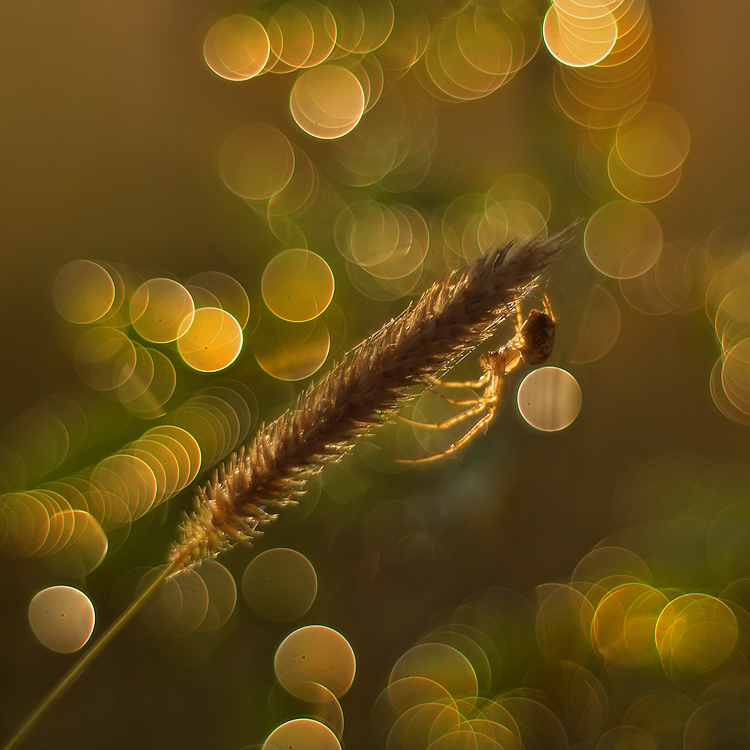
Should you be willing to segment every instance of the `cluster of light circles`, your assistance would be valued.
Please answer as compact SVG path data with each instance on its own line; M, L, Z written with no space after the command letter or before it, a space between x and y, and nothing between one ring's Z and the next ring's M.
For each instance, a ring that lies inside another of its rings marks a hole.
M249 319L250 307L246 292L238 282L225 274L217 272L206 272L192 278L184 285L171 279L155 278L147 280L137 288L131 301L130 310L132 326L139 335L149 342L163 344L174 343L183 362L193 369L202 372L214 372L224 369L234 362L241 351L243 339L242 331Z
M605 205L592 218L586 232L586 251L595 269L619 280L624 297L636 308L653 315L694 306L696 278L701 272L702 261L691 248L680 247L678 242L663 251L661 227L647 207L629 206L627 202L643 204L661 200L675 189L690 147L690 133L682 117L668 105L646 102L654 74L654 54L651 17L646 0L555 0L544 19L544 37L548 48L558 62L555 73L555 93L561 108L575 121L588 128L579 148L576 171L583 190ZM433 246L441 246L449 267L455 267L457 259L477 257L487 237L503 239L504 212L477 195L458 197L446 211L438 232L431 222ZM619 330L619 315L614 300L603 300L601 292L596 301L607 308L612 323L601 334L596 352L581 344L570 361L592 361L611 346ZM519 227L509 229L508 236L532 234L544 230L544 224L522 207ZM549 212L529 201L546 218ZM478 234L475 225L482 222Z
M61 395L55 395L43 399L31 409L11 420L3 431L0 446L0 492L6 492L32 486L77 454L86 443L89 432L89 418L86 410L77 399Z
M392 80L405 75L424 53L430 36L430 20L420 8L400 8L397 15L390 0L374 3L330 2L325 5L309 0L295 0L282 5L271 15L260 12L252 19L246 16L231 16L218 21L208 33L204 45L204 56L209 67L218 75L231 80L245 80L266 72L285 73L314 68L328 62L360 59L372 53Z
M90 510L106 529L130 523L180 492L194 480L200 470L210 467L238 446L246 437L257 416L257 403L252 392L240 383L210 386L202 390L170 415L169 423L150 428L137 440L103 460L87 473L91 490L86 496Z
M655 57L651 16L646 0L555 0L544 21L544 40L549 51L558 61L554 76L555 98L566 115L576 122L591 130L616 128L628 114L645 103L655 76Z
M394 30L395 13L390 0L362 5L356 1L321 3L311 0L294 0L278 7L272 15L261 12L254 17L235 15L222 18L207 33L204 43L204 58L210 69L222 78L235 81L247 80L268 72L280 74L312 69L325 63L354 56L359 58L382 47ZM403 41L411 36L424 37L424 18L412 19L410 14L400 21L392 44L382 50L384 58L393 69L408 67L408 57L402 47Z
M276 255L267 265L262 278L262 295L270 315L265 315L253 339L255 357L262 369L277 379L291 381L307 378L318 370L327 359L331 346L331 334L324 318L333 298L335 282L332 270L324 258L304 248L291 248Z
M743 244L740 256L725 264L713 277L708 286L705 297L705 309L714 329L720 348L720 354L711 372L710 387L715 404L725 416L742 424L750 424L750 264Z
M337 247L347 262L347 272L352 283L366 296L376 299L395 299L413 291L420 279L430 240L428 227L422 215L415 209L403 204L386 205L370 198L364 198L344 207L337 218L334 228L334 236Z
M333 188L304 151L295 145L278 129L262 123L254 123L239 128L229 135L221 147L219 155L219 172L226 186L233 192L244 199L249 206L268 223L269 227L285 247L308 247L308 235L325 237L325 226L336 197Z
M433 164L437 138L437 112L432 102L419 100L409 92L397 86L390 86L380 99L378 106L366 113L355 130L335 143L333 150L333 160L330 168L338 181L352 187L362 187L375 184L391 192L402 192L416 189L425 179Z
M449 17L432 29L424 54L413 68L417 79L428 94L438 100L452 103L479 99L489 95L510 81L520 69L533 59L540 45L542 25L532 3L522 2L502 7L467 3L460 13Z
M273 15L261 14L256 18L242 15L224 17L209 30L204 43L204 57L210 68L218 75L229 80L246 80L266 72L283 73L300 71L290 96L290 111L296 123L308 135L325 140L340 138L355 128L364 113L378 100L383 82L383 71L376 57L363 62L363 56L381 46L389 37L394 27L394 12L390 2L369 5L364 9L356 2L327 6L313 0L295 0L278 8ZM391 67L410 64L403 57L402 43L410 34L413 24L405 20L399 24L399 33L383 51L385 60ZM423 13L416 22L420 30L429 29Z
M168 579L142 612L141 617L150 628L162 636L183 636L196 632L214 631L223 627L235 611L237 599L237 591L233 577L222 564L214 560L208 560L199 567L190 569ZM146 589L156 576L160 575L162 570L158 568L143 573L131 597L135 598Z
M207 387L171 414L170 423L153 426L138 439L85 470L41 485L34 490L6 493L0 497L0 549L11 557L51 556L67 547L74 547L81 557L80 566L86 572L97 566L105 556L108 546L106 532L129 525L183 490L195 479L199 471L216 463L244 440L257 417L257 403L251 391L238 382Z
M179 484L182 478L181 473L174 471L174 464L168 465L172 472L168 475L160 454L165 446L177 440L186 450L189 466L180 466L179 470L187 468L186 478L193 480L200 465L200 453L196 440L178 428L160 426L149 429L142 438L105 458L93 467L87 475L89 488L85 498L90 511L106 530L117 528L141 517L166 500ZM158 446L149 450L152 441Z
M344 716L339 699L350 689L356 670L356 659L351 644L337 630L321 625L307 625L288 634L276 650L274 661L277 683L272 690L269 702L277 713L306 716L283 723L272 732L263 747L272 749L299 741L315 747L339 749L344 726Z
M750 619L738 604L704 593L683 593L674 588L656 588L651 583L651 572L641 558L622 547L602 546L587 555L576 568L569 586L551 587L549 604L541 604L540 613L550 609L540 630L553 640L554 611L569 609L568 615L580 623L581 635L607 661L629 667L646 667L659 664L669 680L679 687L688 678L713 672L730 659L741 634L738 617L743 619L743 629Z
M130 334L131 330L148 344L173 346L185 365L200 372L215 372L229 366L240 355L243 339L242 329L249 323L250 305L246 292L236 280L220 272L205 272L193 277L184 285L169 278L151 278L143 282L132 269L78 259L67 264L56 277L53 295L58 312L70 323L88 326L78 339L74 351L75 370L86 385L120 403L131 413L142 418L156 418L165 415L164 406L173 394L176 384L176 370L170 358L160 350L140 343Z
M551 707L551 701L535 688L522 688L498 694L497 690L525 673L534 654L533 630L534 612L530 603L515 592L494 588L473 594L440 624L429 631L395 663L386 688L375 703L371 715L372 725L385 747L457 747L470 746L498 748L566 748L568 742L564 726ZM573 706L580 701L578 697L574 697Z
M555 0L545 17L544 36L548 48L559 63L555 70L554 89L558 104L571 119L587 128L580 142L576 164L577 177L582 188L595 199L604 202L612 199L613 192L631 201L648 204L662 199L673 191L681 179L682 165L690 148L690 133L682 117L669 106L646 102L654 78L655 62L650 11L645 0Z
M108 550L108 539L95 515L86 508L87 502L81 490L61 480L26 492L6 493L0 496L0 551L11 557L42 556L49 560L52 568L69 577L81 577L97 567L102 562Z
M344 206L339 213L334 226L334 237L337 247L347 262L347 273L354 286L371 299L391 300L414 292L423 276L427 261L436 261L438 274L470 262L488 250L515 237L531 237L545 232L551 208L549 193L539 181L527 175L513 174L498 179L486 193L460 196L452 200L427 219L414 208L401 204L385 204L371 198L359 198ZM438 258L427 256L430 248Z
M178 427L193 436L200 449L201 463L202 468L207 468L215 464L245 441L258 416L258 404L252 391L240 382L232 381L230 385L215 385L204 388L170 415L170 425Z
M651 203L662 199L673 191L681 178L682 164L686 158L690 147L690 133L684 120L674 109L662 104L648 102L625 115L615 133L615 141L609 153L607 164L607 172L612 185L618 193L629 200L641 203Z
M430 220L432 244L443 257L448 268L454 268L474 260L489 250L514 238L525 238L547 234L547 224L551 211L551 201L548 191L539 180L524 174L509 174L501 177L484 193L468 194L456 197L440 208Z
M680 181L683 163L690 149L690 133L682 117L669 106L646 101L653 81L655 60L650 12L645 0L555 0L545 19L544 36L548 48L559 63L555 71L554 86L557 103L570 118L588 129L580 141L575 171L580 185L592 198L605 204L589 219L584 240L587 256L597 271L619 280L623 295L633 307L649 314L662 314L685 306L691 294L691 275L684 249L673 245L664 254L661 227L651 211L641 204L656 202L670 194ZM573 356L591 357L594 352L584 351ZM616 325L609 326L610 332L619 330L619 312Z
M588 195L600 202L606 202L620 196L639 203L652 203L663 199L675 189L681 177L682 160L689 150L686 142L679 155L675 145L669 165L677 165L672 171L661 174L644 174L635 171L632 166L624 162L618 147L617 134L628 135L623 139L622 152L629 156L625 148L630 140L631 126L623 119L623 126L609 132L598 131L593 141L594 130L581 138L576 161L576 175L579 184ZM682 122L682 118L670 108L657 104L647 103L644 108L644 118L634 115L633 130L657 109L663 110L665 120L672 119L675 125ZM637 135L644 138L639 147L646 154L652 151L651 144L645 143L646 139L667 141L666 128L662 130L644 128ZM653 171L664 168L655 166L647 167L639 166L638 168ZM687 127L682 131L687 134Z
M676 739L697 736L709 722L715 725L730 701L718 703L702 693L709 679L718 682L742 663L750 628L750 617L731 591L719 596L653 587L649 568L639 556L622 547L599 546L581 560L568 584L547 584L537 587L537 608L515 592L496 588L475 593L395 662L387 686L373 708L371 720L385 747L436 747L551 748L588 746L603 750L628 747L661 748L667 731ZM611 703L625 708L610 712ZM748 741L747 726L743 724L744 742ZM641 684L659 688L641 691Z
M675 189L681 177L682 166L690 147L690 133L682 117L673 108L657 103L648 102L634 108L624 116L617 128L610 131L590 131L581 139L576 162L577 177L580 185L589 195L603 202L611 199L615 193L629 200L640 203L652 203L663 199Z
M176 371L169 357L152 347L147 347L132 339L122 330L106 326L95 326L84 332L79 338L74 350L74 362L77 374L85 385L120 403L132 414L144 418L156 418L164 414L164 406L172 395L176 385Z
M396 14L390 0L361 5L356 2L322 4L313 0L294 0L281 6L271 15L262 12L253 17L237 14L220 19L207 33L204 44L204 59L213 72L229 81L247 80L267 72L282 73L299 72L290 97L290 111L297 125L308 135L325 140L341 138L356 128L362 117L377 101L385 81L392 82L411 72L430 96L450 103L483 98L504 85L535 56L541 42L542 24L531 3L522 2L505 9L480 8L470 5L456 11L442 10L429 16L419 7L406 5Z

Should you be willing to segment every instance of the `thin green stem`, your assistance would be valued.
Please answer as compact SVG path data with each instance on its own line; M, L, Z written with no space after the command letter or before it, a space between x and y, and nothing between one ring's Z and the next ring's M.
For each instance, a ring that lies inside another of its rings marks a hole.
M98 656L115 636L139 611L160 587L164 580L181 567L179 561L175 561L166 567L144 591L98 639L60 680L52 690L37 707L5 745L3 750L11 750L17 746L52 705L64 694L84 671Z

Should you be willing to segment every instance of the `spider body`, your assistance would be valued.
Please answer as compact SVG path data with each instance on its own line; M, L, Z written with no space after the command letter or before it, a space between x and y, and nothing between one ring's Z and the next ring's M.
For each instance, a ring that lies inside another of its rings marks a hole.
M482 395L472 399L455 400L439 394L449 404L470 407L453 417L438 423L421 423L399 416L402 421L418 426L433 429L445 429L473 416L481 415L464 435L442 452L416 459L402 459L403 463L422 463L438 460L459 450L470 441L493 420L501 403L502 389L508 374L522 362L529 365L538 365L547 360L553 350L556 322L545 296L543 303L544 311L531 310L524 322L517 307L517 323L515 335L499 349L490 351L479 360L485 372L477 381L447 382L436 379L431 380L429 387L438 386L449 388L467 387L484 389Z
M532 310L519 331L522 342L520 353L525 364L532 365L538 365L547 360L551 353L554 345L555 327L555 321L549 310L545 311Z

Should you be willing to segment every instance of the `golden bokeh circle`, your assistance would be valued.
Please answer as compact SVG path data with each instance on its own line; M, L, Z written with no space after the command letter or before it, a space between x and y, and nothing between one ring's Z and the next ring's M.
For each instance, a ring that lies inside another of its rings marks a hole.
M100 391L109 391L123 385L133 374L137 361L137 354L133 342L121 331L106 327L95 327L85 332L77 342L74 352L74 360L77 373L86 385Z
M322 318L302 323L291 323L279 319L260 326L253 339L255 357L263 370L279 380L293 381L307 378L319 370L327 359L330 349L330 334Z
M53 299L55 306L62 317L71 323L84 324L92 323L104 317L111 309L115 299L115 284L109 272L99 264L86 260L75 260L64 266L56 276L53 287Z
M321 256L305 249L289 249L278 254L269 262L263 274L261 285L264 300L269 309L278 317L289 322L304 322L312 320L325 311L333 297L335 285L333 273L329 265Z
M607 276L620 279L633 278L643 273L656 263L661 252L663 239L660 223L651 211L643 205L626 201L616 201L605 205L598 209L589 220L584 233L584 246L588 259L596 269Z
M95 617L94 607L90 599L81 590L67 586L54 586L38 592L32 600L29 609L29 619L33 632L41 643L51 650L61 653L70 653L80 650L89 639L94 629Z
M478 696L477 676L473 666L466 656L453 646L441 643L421 643L407 651L395 664L389 678L389 685L408 678L425 678L441 685L448 691L453 699Z
M519 387L517 397L518 408L525 421L537 430L548 432L563 430L575 421L581 407L582 399L581 390L576 379L568 371L555 367L543 367L533 371L526 376Z
M204 57L207 64L219 77L234 81L247 80L261 74L269 58L270 48L268 36L262 24L252 17L238 14L225 17L216 22L207 34L204 43Z
M546 46L554 58L564 65L576 68L586 68L604 60L614 47L617 39L617 24L613 15L605 7L605 2L598 5L603 11L600 16L593 18L576 18L568 13L561 2L553 2L544 18L543 35Z
M294 149L286 136L277 129L264 123L254 123L235 130L225 141L219 153L219 171L226 186L236 194L246 199L260 201L267 200L281 191L289 182L294 171L295 163Z
M242 591L249 606L259 615L269 620L282 622L297 619L306 613L314 602L317 592L317 577L314 567L304 555L291 549L283 548L275 548L261 553L247 567L242 579Z
M690 148L690 133L687 125L679 113L669 106L649 101L632 117L626 117L617 130L615 145L619 157L626 166L636 174L648 177L662 177L678 169L686 159Z
M600 285L596 285L586 299L576 311L580 316L576 325L567 360L572 363L586 363L595 361L605 355L615 343L620 333L621 321L620 311L617 302L610 292Z
M707 594L693 593L680 596L670 602L662 611L656 624L655 634L656 644L667 676L673 676L673 672L680 674L704 674L717 668L728 659L735 646L738 636L738 625L736 617L730 608L723 601Z
M196 310L190 326L177 342L179 352L185 363L193 369L202 372L215 372L224 369L233 363L240 354L243 343L242 329L236 319L226 310L213 307L207 307Z
M297 749L302 750L308 749L313 750L341 750L341 746L335 734L324 724L311 718L301 718L291 720L279 726L271 733L260 750L293 750Z
M661 200L671 193L679 184L682 174L682 170L680 166L671 172L657 176L646 176L636 173L626 164L622 161L617 146L613 146L610 152L607 164L607 173L612 185L619 194L631 201L642 203L651 203Z
M305 692L306 684L310 682L318 683L329 689L337 698L347 692L354 679L356 668L355 654L347 639L337 631L322 625L309 625L294 631L285 638L276 651L274 665L277 677L285 689L294 695L299 691Z
M130 312L133 327L142 338L153 343L167 343L177 340L191 324L195 310L195 304L188 290L179 282L166 278L153 278L139 286L132 298Z
M306 133L316 138L327 140L341 138L355 128L363 115L366 103L363 88L357 77L349 69L336 65L320 65L303 72L296 81L290 96L290 111L297 125Z

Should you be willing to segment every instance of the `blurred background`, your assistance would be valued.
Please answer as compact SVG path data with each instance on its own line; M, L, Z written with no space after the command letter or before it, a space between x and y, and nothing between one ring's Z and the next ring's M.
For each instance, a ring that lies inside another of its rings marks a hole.
M750 418L750 198L749 9L746 3L649 0L464 0L228 3L80 3L62 6L30 0L3 4L2 211L0 462L0 551L3 555L0 733L7 737L76 659L75 652L116 618L165 559L194 491L221 459L293 404L298 392L435 282L507 239L555 232L580 219L574 240L520 307L524 315L547 297L557 321L557 347L543 369L519 368L507 382L500 416L462 455L419 464L398 463L442 452L471 422L436 431L392 421L313 481L306 496L258 541L173 580L40 722L27 747L332 748L709 748L750 746L750 468L746 456ZM432 393L418 393L404 414L431 424L460 412ZM447 379L476 379L480 354L515 334L509 319L488 344L459 364Z

